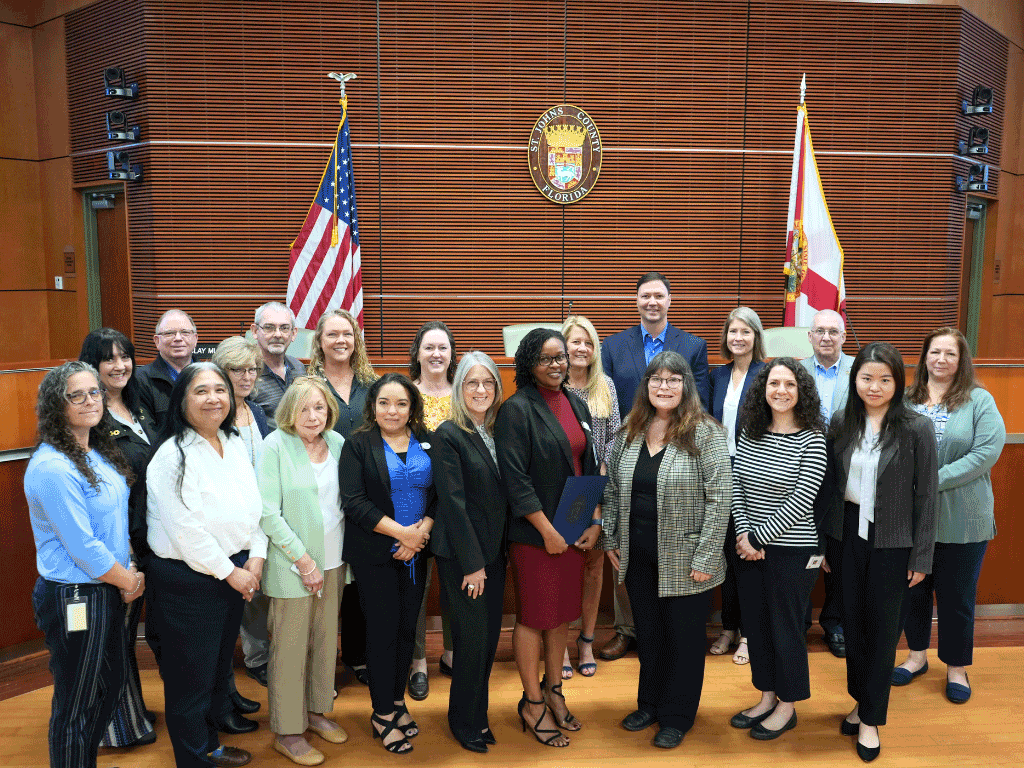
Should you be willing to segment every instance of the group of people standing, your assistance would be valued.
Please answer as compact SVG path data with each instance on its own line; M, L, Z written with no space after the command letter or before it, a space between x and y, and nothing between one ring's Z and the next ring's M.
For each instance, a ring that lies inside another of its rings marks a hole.
M819 312L810 332L815 358L765 360L760 319L747 307L732 311L721 333L721 353L729 362L709 375L706 342L669 325L670 284L662 274L649 272L636 282L640 324L601 341L588 319L572 315L559 331L539 327L525 336L515 355L515 393L506 400L495 361L477 350L458 356L451 330L436 320L421 327L410 349L410 374L374 374L357 323L345 310L327 311L315 327L309 370L285 352L296 331L288 308L271 302L256 311L252 341L233 336L220 344L212 362L192 361L197 331L187 314L171 309L156 328L157 360L136 370L132 342L111 328L89 333L79 360L50 370L38 392L39 443L25 477L40 574L32 600L51 655L55 686L49 741L52 766L95 766L97 746L152 742L154 717L143 702L133 647L144 597L147 634L164 682L166 720L177 766L245 765L249 753L220 743L219 733L252 731L257 703L237 694L231 661L240 628L249 676L267 685L274 750L298 765L316 765L327 759L307 735L340 745L349 737L332 718L339 614L343 658L370 689L372 733L390 753L409 753L420 730L404 699L429 695L423 638L430 556L436 560L446 633L442 670L452 674L447 723L460 746L484 754L496 742L488 717L488 681L500 634L507 564L519 606L512 647L524 690L517 709L523 728L545 745L564 748L583 724L569 709L561 681L573 673L567 649L568 626L579 618L578 672L587 677L598 671L593 642L605 554L616 572L616 636L600 655L617 659L635 642L640 661L637 706L621 723L633 732L658 724L654 746L677 747L694 723L701 696L711 589L723 586L723 632L712 653L738 642L761 699L731 719L758 740L772 740L797 724L796 703L811 696L805 638L810 594L820 568L831 574L830 590L848 667L848 688L855 705L840 726L865 761L876 757L891 684L904 685L926 671L933 589L939 601L939 656L948 666L947 696L956 703L969 698L974 594L986 542L995 534L990 471L1006 435L991 396L977 385L966 344L957 330L941 328L926 338L914 385L905 392L903 360L891 344L869 343L851 360L842 353L842 316ZM566 541L552 523L567 477L608 475L603 501L577 541ZM904 624L912 654L894 670L896 644Z

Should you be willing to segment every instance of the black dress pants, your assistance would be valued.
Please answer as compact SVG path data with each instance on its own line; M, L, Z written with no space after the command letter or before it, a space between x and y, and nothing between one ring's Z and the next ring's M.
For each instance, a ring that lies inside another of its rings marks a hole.
M366 650L369 685L373 709L379 715L389 715L395 711L395 701L403 701L412 658L416 623L424 589L427 558L420 553L411 567L400 560L390 560L382 564L351 564L356 580L360 583L359 597L366 620Z
M701 698L704 676L707 613L710 607L710 590L691 595L658 597L658 560L656 523L631 520L629 562L624 581L632 608L640 668L637 704L639 710L656 716L661 727L673 727L685 733L692 728Z
M722 603L721 614L722 630L733 631L738 631L742 637L741 613L737 577L737 565L740 561L736 551L736 542L735 525L732 517L730 514L725 541L723 546L727 567L725 580L721 586Z
M485 566L486 579L482 596L473 598L461 587L464 574L457 560L436 557L441 590L442 606L449 616L452 633L453 652L457 661L453 668L449 699L448 722L453 735L460 741L469 741L479 738L481 731L488 727L488 685L500 635L503 610L506 560L503 552L496 560Z
M341 658L343 662L350 667L366 666L366 622L360 602L358 582L354 581L347 585L343 585L340 609L340 630Z
M767 545L765 560L739 560L738 581L744 628L748 641L752 682L755 688L763 692L774 691L780 700L788 702L810 699L809 672L804 621L806 606L818 575L818 569L806 569L807 563L815 549Z
M848 693L859 705L858 714L861 721L870 726L885 726L896 648L900 634L902 608L908 585L907 572L910 548L876 549L874 545L874 524L869 525L868 540L862 539L858 534L859 506L847 502L844 523L842 578Z
M147 573L147 592L152 594L150 621L154 621L161 642L160 670L164 686L167 727L178 768L206 768L215 764L207 756L220 745L215 721L224 709L229 690L226 682L232 670L232 660L241 622L244 601L241 595L223 580L195 571L182 560L160 558L153 555ZM238 568L249 558L246 551L230 558Z

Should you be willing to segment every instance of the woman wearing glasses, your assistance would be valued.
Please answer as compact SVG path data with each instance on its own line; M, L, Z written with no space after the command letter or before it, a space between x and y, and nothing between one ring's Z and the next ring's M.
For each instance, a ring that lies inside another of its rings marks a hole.
M40 384L37 402L38 444L25 472L24 486L36 548L36 562L40 574L31 595L36 621L46 640L54 686L49 732L50 766L65 768L96 768L97 749L125 683L125 607L143 595L146 578L130 564L128 509L130 468L107 431L99 427L105 409L96 370L85 362L64 363L48 372Z
M464 355L455 372L451 419L440 424L434 434L435 479L439 501L431 545L437 562L443 602L452 621L452 646L458 650L459 665L453 669L448 712L449 725L455 738L469 751L486 752L494 740L488 721L488 682L500 634L506 570L505 537L508 515L508 498L497 465L493 426L502 395L500 375L489 355L473 350Z
M581 615L583 554L594 547L601 533L599 512L577 542L567 542L552 524L567 477L598 474L599 463L590 425L592 418L586 404L563 388L567 369L566 341L561 333L540 327L527 333L515 354L517 392L503 404L496 419L495 434L499 468L508 489L512 513L509 531L510 553L519 608L512 646L525 692L518 707L524 730L529 727L539 742L556 747L566 747L570 740L558 729L579 730L582 724L569 712L561 688L560 677L568 624ZM543 653L545 673L540 682L538 660Z
M605 548L628 592L636 626L640 670L636 710L621 721L625 730L638 731L659 723L653 745L665 749L677 747L693 725L702 693L705 659L706 618L710 607L710 590L724 582L726 568L723 550L731 499L731 475L725 431L704 410L686 359L668 350L653 357L639 385L634 405L613 445L608 464L609 481L604 498Z

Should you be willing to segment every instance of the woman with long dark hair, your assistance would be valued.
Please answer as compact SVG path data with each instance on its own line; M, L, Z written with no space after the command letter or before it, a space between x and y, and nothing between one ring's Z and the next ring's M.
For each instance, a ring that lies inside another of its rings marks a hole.
M520 343L515 356L517 391L500 408L494 430L499 468L508 488L512 514L509 531L510 555L519 610L513 636L513 650L524 689L518 708L524 731L528 726L537 740L549 746L566 747L570 740L558 729L579 730L582 724L569 712L561 686L561 670L568 624L581 615L584 552L595 547L601 532L599 511L578 541L568 543L552 524L567 477L598 474L599 462L590 426L592 418L586 404L563 388L567 367L566 342L560 332L540 327L529 332ZM540 681L538 659L543 655L545 676Z
M693 725L702 693L705 659L706 616L710 608L710 590L724 582L726 567L723 549L731 500L731 475L725 432L704 410L689 365L680 354L668 350L653 357L638 388L633 407L613 444L608 465L609 480L603 503L604 546L618 571L618 582L626 584L636 628L640 670L636 710L621 721L625 729L638 732L657 722L660 728L652 744L665 749L678 746Z
M35 543L39 577L31 595L37 625L44 634L55 686L48 735L51 768L96 768L98 746L120 697L127 672L124 607L143 595L146 579L130 562L128 507L131 468L101 423L104 414L103 395L95 368L84 362L68 362L49 371L40 384L36 408L38 419L38 443L25 472L24 486Z
M146 513L145 470L154 449L157 437L153 418L140 403L135 375L135 352L133 343L119 331L108 327L91 331L84 339L79 358L97 370L101 387L105 390L105 409L100 428L106 431L127 461L135 478L129 497L129 528L133 564L144 573L150 551L146 538ZM125 631L128 671L124 692L106 729L101 747L125 747L153 743L157 737L152 725L156 716L147 709L143 698L135 649L143 602L138 600L129 604L126 612Z
M761 701L731 718L732 727L749 729L752 737L759 740L773 740L798 724L794 703L810 698L809 670L804 625L805 610L816 579L822 546L813 506L826 470L826 442L818 394L812 377L795 359L782 356L760 370L750 388L741 413L742 430L737 445L733 474L732 513L736 530L737 577L744 627L748 641L753 686L761 693Z
M857 735L856 751L863 761L875 760L880 751L878 727L885 724L890 688L890 679L900 632L901 611L907 588L918 584L931 569L935 537L938 478L938 464L933 425L926 416L915 414L903 401L905 378L903 359L893 345L876 341L862 348L852 363L849 399L840 417L833 420L831 431L831 459L835 491L826 524L827 535L841 542L842 559L840 569L847 666L847 688L856 705L840 725L843 735Z
M148 467L148 541L153 552L148 575L153 586L152 614L161 642L160 670L164 683L167 724L178 768L242 763L251 757L247 751L220 744L216 723L228 697L232 660L245 602L251 600L259 586L268 541L259 526L263 506L247 447L234 426L236 413L230 380L224 371L209 361L186 365L174 383L160 443Z
M366 623L368 673L373 712L371 718L373 733L391 753L406 753L414 748L408 740L420 732L403 699L412 658L416 619L422 600L428 553L423 551L430 537L436 504L429 436L423 425L423 402L415 385L403 374L389 373L369 385L363 425L346 440L339 461L340 494L345 514L343 559L352 567L357 582L373 589L361 589L359 595Z
M939 505L933 571L911 589L904 604L906 638L910 651L907 660L892 671L893 685L905 685L928 670L927 651L931 641L933 592L937 607L938 656L947 666L946 697L954 704L966 703L972 693L966 669L973 661L974 615L977 585L988 542L995 536L994 501L990 472L1001 453L1006 437L1006 428L992 396L977 382L968 344L959 330L947 327L930 332L924 340L914 382L906 394L910 408L932 419L938 444L939 474Z

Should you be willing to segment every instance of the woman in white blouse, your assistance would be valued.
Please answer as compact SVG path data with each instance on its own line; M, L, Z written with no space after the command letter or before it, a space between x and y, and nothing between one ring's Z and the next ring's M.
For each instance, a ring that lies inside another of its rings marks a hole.
M153 552L148 579L154 585L151 616L161 638L160 672L164 681L167 723L177 766L240 764L250 756L246 751L220 745L215 720L229 692L226 683L245 601L251 600L258 589L268 542L259 525L262 503L247 448L234 427L235 411L231 385L224 372L211 362L192 363L182 370L172 390L162 440L148 467L148 541Z

